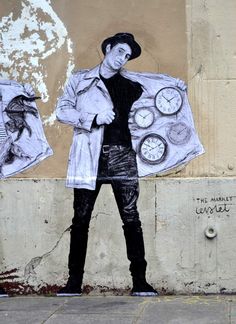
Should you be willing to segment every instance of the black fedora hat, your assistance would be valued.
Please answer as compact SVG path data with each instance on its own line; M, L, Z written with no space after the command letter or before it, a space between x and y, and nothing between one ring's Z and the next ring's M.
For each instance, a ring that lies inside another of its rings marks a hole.
M120 43L125 43L129 45L132 51L131 55L129 59L130 60L137 58L141 53L141 48L139 44L135 41L134 36L130 33L118 33L106 39L102 42L101 48L104 55L106 54L106 46L110 43L112 47L117 44Z

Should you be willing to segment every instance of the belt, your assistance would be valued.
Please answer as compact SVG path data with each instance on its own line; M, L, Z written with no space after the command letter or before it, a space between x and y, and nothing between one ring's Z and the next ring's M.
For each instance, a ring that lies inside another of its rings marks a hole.
M110 144L112 145L108 145L104 144L106 145L102 145L102 150L101 150L103 154L109 153L110 149L116 149L120 150L121 149L128 148L131 146L123 145L114 145Z

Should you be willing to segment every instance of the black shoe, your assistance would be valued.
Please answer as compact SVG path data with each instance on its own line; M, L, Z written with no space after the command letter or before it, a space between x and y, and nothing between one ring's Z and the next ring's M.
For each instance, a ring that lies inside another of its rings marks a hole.
M8 297L8 295L4 289L2 288L0 288L0 298L4 297Z
M67 297L80 296L82 295L81 284L76 281L77 280L71 280L73 279L69 278L67 283L65 287L61 288L57 293L57 296L62 297Z
M131 292L131 296L135 296L146 297L158 296L159 294L153 287L146 282L146 280L144 281L140 281L134 282L134 284L133 288Z

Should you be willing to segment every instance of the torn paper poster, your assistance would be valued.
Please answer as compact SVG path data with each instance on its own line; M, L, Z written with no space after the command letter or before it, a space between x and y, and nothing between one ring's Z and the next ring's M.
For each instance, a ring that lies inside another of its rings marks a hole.
M11 80L0 80L0 178L3 178L11 176L23 171L38 163L47 157L53 154L52 150L47 142L40 117L35 101L40 97L35 97L32 87L28 84L23 85Z

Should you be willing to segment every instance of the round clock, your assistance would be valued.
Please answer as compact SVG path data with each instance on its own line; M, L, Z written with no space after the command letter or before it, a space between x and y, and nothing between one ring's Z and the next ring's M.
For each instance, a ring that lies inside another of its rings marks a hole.
M183 122L179 122L171 124L167 132L167 136L171 143L175 144L176 145L181 145L186 144L189 140L191 136L191 129Z
M171 87L164 87L157 92L155 99L155 104L157 109L164 115L172 115L177 113L181 108L183 101L182 96L180 92L177 88Z
M167 144L164 138L163 138L159 135L155 133L151 133L146 135L145 135L140 142L138 152L139 155L142 160L143 161L150 164L157 164L163 161L164 160L167 153Z
M154 112L149 108L140 108L135 111L134 120L139 127L142 128L147 128L151 126L153 124L154 120Z

